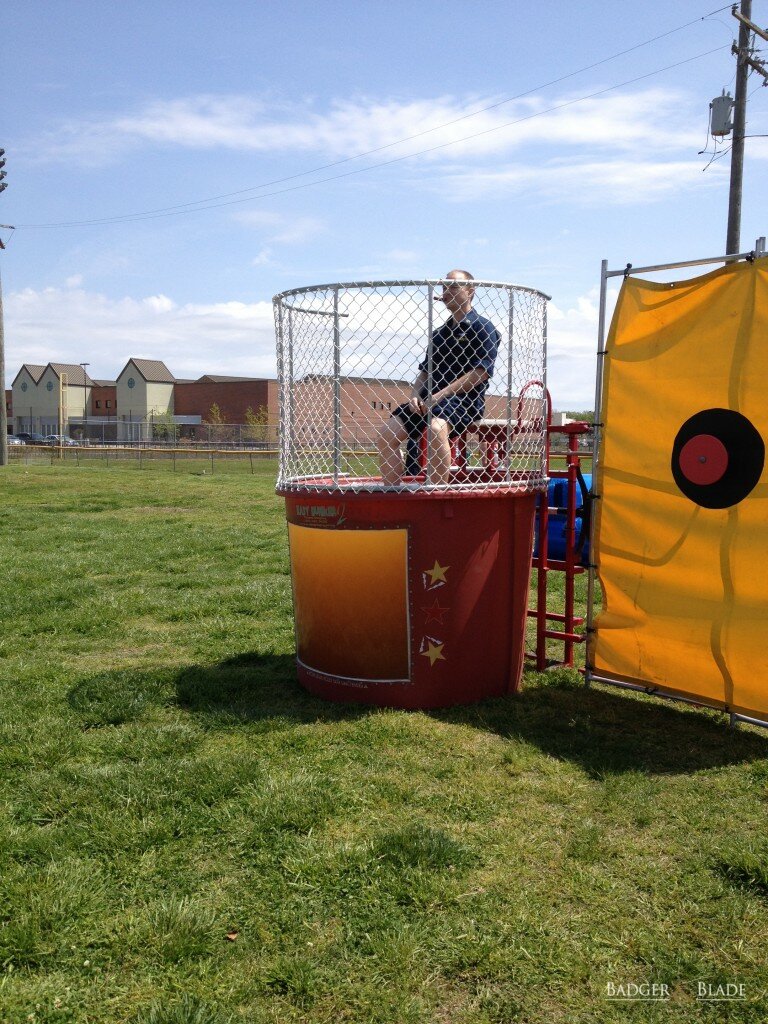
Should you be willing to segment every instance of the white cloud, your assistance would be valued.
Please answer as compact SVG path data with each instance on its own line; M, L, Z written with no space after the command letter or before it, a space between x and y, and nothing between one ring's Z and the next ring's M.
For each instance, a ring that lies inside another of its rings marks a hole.
M232 216L239 223L261 230L269 243L291 245L300 244L325 231L327 226L325 221L320 218L312 216L295 217L291 218L267 211L239 211Z
M76 288L81 286L83 282L83 277L80 273L66 278L65 283L68 288Z
M161 359L176 376L195 378L206 372L274 376L276 371L273 311L270 301L247 303L235 301L178 304L166 295L114 299L80 289L48 288L11 293L6 300L6 362L9 381L14 377L23 362L44 364L49 361L90 362L89 372L96 378L114 379L130 357ZM550 389L557 407L591 407L594 387L594 357L596 345L596 295L589 293L564 311L550 303L549 360ZM407 311L399 303L391 326L393 349ZM377 369L398 375L404 367ZM416 369L409 364L406 375Z
M373 159L386 160L422 150L435 149L429 160L482 159L493 153L517 152L530 145L628 153L692 151L701 144L688 109L693 101L678 92L656 87L581 100L573 92L549 99L533 97L507 102L490 110L482 109L500 101L498 96L446 96L406 101L362 97L332 101L323 111L306 104L267 104L264 99L241 95L205 95L154 101L133 113L93 122L68 122L30 147L29 155L45 160L80 158L88 164L100 164L136 150L137 143L167 147L273 153L316 153L327 159L344 160L357 154L388 147ZM395 146L400 140L415 136L412 141Z
M130 356L163 360L176 376L195 378L206 372L238 375L275 376L275 345L273 316L271 302L231 302L177 305L171 298L161 295L116 300L80 289L47 288L43 290L26 289L9 295L6 302L6 362L9 381L23 362L44 364L50 361L73 362L89 361L92 377L114 379Z
M585 295L578 297L571 307L562 309L552 302L548 305L547 380L554 407L558 409L586 410L594 407L599 304L599 291L594 289ZM619 290L615 286L608 289L606 307L606 330L611 318Z
M429 189L439 190L446 199L458 202L480 197L491 198L520 194L536 194L546 199L562 201L565 196L570 204L630 204L649 202L697 187L702 188L721 187L728 173L727 168L717 165L709 169L707 175L702 175L702 166L693 161L673 161L646 159L625 160L605 158L599 161L579 159L543 162L538 166L519 164L487 170L479 169L449 171L429 183Z
M271 250L267 247L261 249L257 255L251 259L251 266L268 266L272 261Z

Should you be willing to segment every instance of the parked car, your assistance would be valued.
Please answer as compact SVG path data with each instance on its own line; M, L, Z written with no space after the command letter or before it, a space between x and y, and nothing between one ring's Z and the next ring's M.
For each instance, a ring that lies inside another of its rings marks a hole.
M7 442L9 446L19 445L23 445L24 443L20 438L14 435L8 435Z
M31 445L43 445L47 443L43 435L39 433L21 432L16 435L24 444Z
M61 435L51 434L45 436L44 443L53 446L76 446L80 443L68 437Z

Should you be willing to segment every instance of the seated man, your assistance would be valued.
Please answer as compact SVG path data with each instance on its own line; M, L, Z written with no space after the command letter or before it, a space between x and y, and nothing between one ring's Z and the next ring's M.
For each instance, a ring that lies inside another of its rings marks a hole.
M427 445L428 479L431 484L448 484L452 462L450 441L482 418L486 391L493 372L500 335L490 321L476 313L472 307L474 293L473 278L467 271L453 270L448 275L441 299L452 315L432 336L432 391L428 393L428 357L421 362L410 400L397 408L379 432L378 443L382 481L385 486L396 486L402 481L403 467L400 446L408 438L411 448L428 429Z

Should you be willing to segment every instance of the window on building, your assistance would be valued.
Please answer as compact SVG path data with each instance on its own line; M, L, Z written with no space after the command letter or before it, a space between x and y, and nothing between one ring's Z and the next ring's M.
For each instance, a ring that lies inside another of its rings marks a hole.
M101 401L97 400L95 403L95 407L98 409L102 408L101 407Z
M106 400L105 404L108 409L112 407L112 401L110 400Z

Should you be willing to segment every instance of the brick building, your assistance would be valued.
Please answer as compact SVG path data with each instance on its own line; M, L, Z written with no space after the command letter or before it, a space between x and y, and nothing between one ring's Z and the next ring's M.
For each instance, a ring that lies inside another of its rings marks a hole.
M276 440L280 416L277 380L206 374L195 380L177 379L162 361L130 358L115 380L93 380L79 364L22 365L6 398L10 430L58 434L60 415L65 425L63 432L74 438L110 441L146 441L158 436L196 439L214 438L205 424L246 424L255 420L264 425L263 440ZM339 380L339 397L342 443L370 445L389 413L411 395L412 380L348 376ZM331 376L310 373L294 383L292 409L295 440L328 443L333 433L335 391ZM500 420L507 416L507 400L489 394L486 400L485 417ZM244 436L241 431L232 435L228 440Z
M174 413L178 416L192 416L201 415L210 421L212 408L217 407L222 423L243 424L247 422L249 410L253 415L260 416L271 422L276 422L278 418L277 380L214 375L207 374L195 381L179 380L174 385Z

